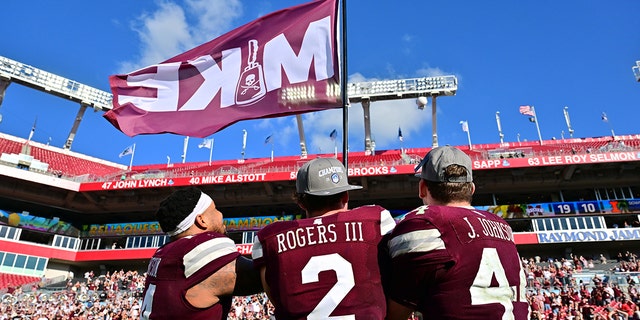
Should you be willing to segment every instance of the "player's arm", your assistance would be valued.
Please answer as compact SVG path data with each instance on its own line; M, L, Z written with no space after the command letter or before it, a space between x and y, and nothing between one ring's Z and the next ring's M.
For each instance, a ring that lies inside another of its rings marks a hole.
M260 276L264 290L264 291L269 299L270 300L274 301L269 287L266 281L266 266L262 266L259 271L260 272Z
M219 297L233 294L236 282L236 260L233 260L201 282L192 287L187 290L185 297L188 302L195 307L200 308L207 308L219 302Z
M242 256L239 256L235 264L237 277L234 290L232 295L241 296L256 294L264 291L259 270L254 267L253 260Z
M387 311L386 320L404 320L408 319L413 310L399 303L398 303L391 299L387 299Z

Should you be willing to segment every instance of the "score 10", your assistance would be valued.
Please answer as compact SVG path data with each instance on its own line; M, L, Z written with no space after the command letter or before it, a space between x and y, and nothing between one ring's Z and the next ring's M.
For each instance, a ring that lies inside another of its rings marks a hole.
M601 211L600 206L598 201L582 201L580 202L565 202L557 203L553 204L553 210L555 214L574 214L579 213L583 214L600 213Z

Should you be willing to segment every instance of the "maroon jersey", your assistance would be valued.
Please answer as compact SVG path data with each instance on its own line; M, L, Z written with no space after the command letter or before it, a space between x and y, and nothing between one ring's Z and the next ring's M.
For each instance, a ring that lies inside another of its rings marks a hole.
M470 208L439 206L422 206L407 214L394 230L389 241L389 251L392 261L388 296L397 302L418 310L432 319L505 319L527 320L529 311L525 290L526 280L516 248L510 226L501 218L491 213Z
M347 319L383 319L386 312L386 303L381 284L380 267L378 263L378 248L384 235L388 234L395 226L395 222L389 212L380 206L366 206L330 215L291 221L282 221L271 224L259 231L252 252L256 267L266 266L265 278L271 292L271 301L275 307L275 316L279 319L327 319L331 316L343 316Z
M166 244L157 250L149 263L145 286L144 299L140 313L141 319L202 319L213 320L226 319L231 303L231 296L220 297L220 302L208 308L198 308L191 306L185 298L187 289L201 282L221 268L236 259L239 255L234 242L226 236L213 232L208 232L178 239Z

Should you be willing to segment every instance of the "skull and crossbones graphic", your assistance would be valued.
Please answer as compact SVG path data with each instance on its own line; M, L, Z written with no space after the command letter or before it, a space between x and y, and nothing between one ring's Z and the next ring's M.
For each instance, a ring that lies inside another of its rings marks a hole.
M250 74L246 76L245 81L245 85L241 85L241 86L244 90L239 94L244 95L245 95L247 91L247 90L251 89L252 90L260 90L259 84L261 80L256 81L256 77L255 74Z

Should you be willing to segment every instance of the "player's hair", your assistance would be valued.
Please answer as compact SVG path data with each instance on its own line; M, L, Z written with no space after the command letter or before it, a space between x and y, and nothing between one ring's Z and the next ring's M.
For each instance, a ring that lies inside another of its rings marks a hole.
M328 211L342 208L342 204L341 199L343 195L346 191L332 195L326 196L318 196L302 193L295 193L294 191L293 197L294 201L309 212Z
M452 182L435 182L422 179L424 180L432 198L443 204L462 201L471 203L473 194L473 183L471 182L456 183ZM465 167L456 164L448 166L445 170L445 177L459 177L468 175Z
M189 187L181 188L174 192L162 201L155 215L159 223L162 230L166 233L174 230L181 221L183 220L192 212L199 200L201 195L201 190L195 187L191 186Z

